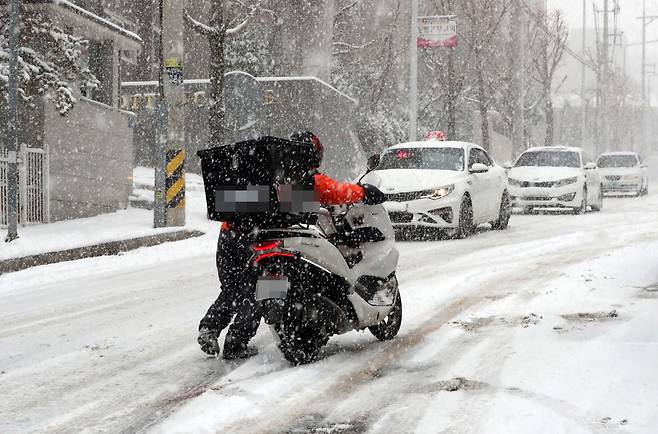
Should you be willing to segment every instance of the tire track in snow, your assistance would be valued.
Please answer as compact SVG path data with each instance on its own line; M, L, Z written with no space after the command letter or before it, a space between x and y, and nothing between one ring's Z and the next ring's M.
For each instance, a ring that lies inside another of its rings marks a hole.
M479 308L494 302L488 297L524 286L533 286L548 282L555 277L554 271L560 267L588 261L609 251L624 247L628 241L611 244L604 251L597 246L587 245L572 249L566 253L562 250L564 246L557 245L554 251L541 256L540 259L551 259L550 264L542 262L529 265L519 277L518 269L522 264L509 265L511 269L479 284L476 288L472 288L469 295L459 298L441 309L431 319L424 322L408 334L400 336L386 345L385 350L369 361L367 366L345 375L321 393L321 397L313 398L301 396L296 405L285 404L296 409L289 412L277 407L271 417L264 415L257 420L241 421L226 428L226 432L237 433L245 432L254 433L292 433L306 414L326 414L339 403L346 400L353 394L359 393L361 388L380 378L380 373L444 326L468 310ZM594 430L593 417L565 404L561 408L563 414L578 423ZM328 421L313 417L314 426L303 426L311 433L315 429L326 429ZM449 352L454 356L459 356L470 350L472 346L461 346ZM658 239L658 234L648 237L644 234L635 236L633 241L644 242ZM492 285L499 281L506 282L503 288L491 291ZM501 347L501 338L489 344L492 349ZM526 261L536 261L537 257L526 256ZM492 353L507 357L507 353L496 351ZM541 397L544 402L550 403L549 397ZM477 345L479 340L472 340L470 345ZM406 425L408 429L413 420L408 420ZM503 358L495 366L502 366ZM249 427L247 431L243 430L245 426ZM467 432L461 430L455 432Z

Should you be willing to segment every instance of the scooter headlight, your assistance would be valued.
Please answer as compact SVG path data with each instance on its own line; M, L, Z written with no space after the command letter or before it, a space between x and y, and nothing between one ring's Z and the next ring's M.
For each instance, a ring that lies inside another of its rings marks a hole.
M437 200L447 196L448 195L454 190L454 184L446 186L444 186L433 190L430 192L432 193L422 197L423 198L428 198L433 200Z

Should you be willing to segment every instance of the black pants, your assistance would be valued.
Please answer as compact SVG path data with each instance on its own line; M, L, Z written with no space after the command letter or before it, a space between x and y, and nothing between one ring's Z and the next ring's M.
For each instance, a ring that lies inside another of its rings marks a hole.
M259 307L255 300L255 290L249 262L252 256L250 248L252 238L249 233L233 230L222 230L219 236L216 260L219 280L221 284L220 294L200 322L199 328L206 327L218 334L227 327L235 315L235 318L226 336L224 350L235 351L246 347L250 339L256 334L261 317Z

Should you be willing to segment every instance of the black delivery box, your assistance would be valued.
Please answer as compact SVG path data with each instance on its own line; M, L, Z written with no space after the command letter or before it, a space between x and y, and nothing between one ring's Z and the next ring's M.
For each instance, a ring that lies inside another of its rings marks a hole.
M233 221L247 216L254 221L275 214L306 214L316 212L319 206L314 193L314 184L311 163L314 159L314 150L311 144L266 136L255 139L196 152L200 158L206 198L208 219L218 221Z

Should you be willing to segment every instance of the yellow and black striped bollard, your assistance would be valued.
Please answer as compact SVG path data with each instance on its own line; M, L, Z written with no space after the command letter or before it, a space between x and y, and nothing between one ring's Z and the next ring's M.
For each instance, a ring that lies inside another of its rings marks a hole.
M167 150L166 154L167 158L166 175L166 205L167 209L185 208L185 174L184 170L185 150Z

